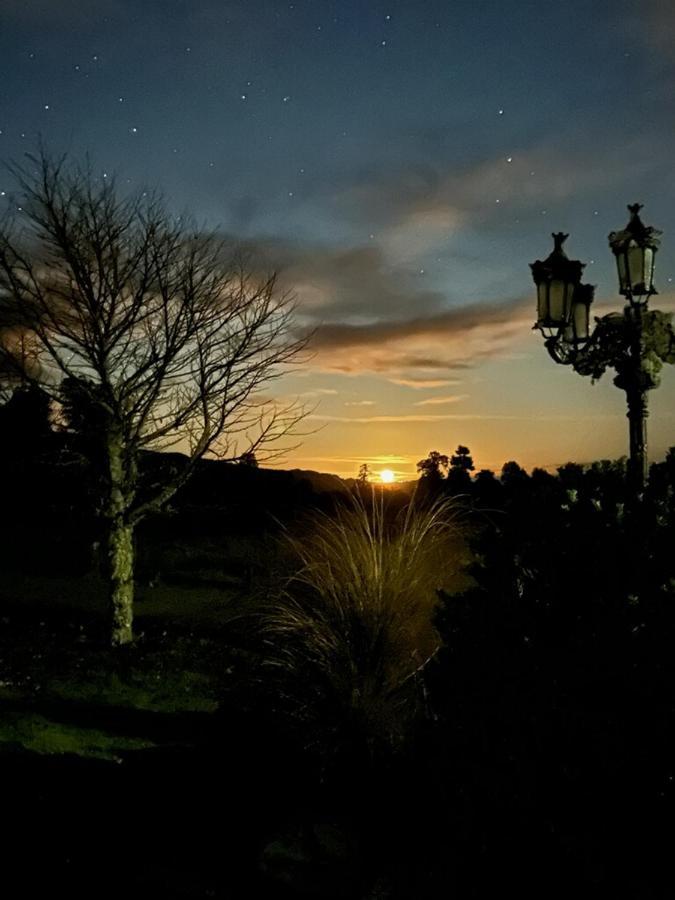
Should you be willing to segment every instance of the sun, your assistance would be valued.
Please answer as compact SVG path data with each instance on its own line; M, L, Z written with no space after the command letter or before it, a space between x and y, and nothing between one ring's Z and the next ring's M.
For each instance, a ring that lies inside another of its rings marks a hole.
M395 480L395 473L390 469L383 469L380 473L380 478L382 483L389 484L393 483Z

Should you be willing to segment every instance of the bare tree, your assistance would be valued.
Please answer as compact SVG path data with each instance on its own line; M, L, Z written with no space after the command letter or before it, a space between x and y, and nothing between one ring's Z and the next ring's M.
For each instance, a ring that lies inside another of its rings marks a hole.
M18 306L20 320L28 326L40 384L58 400L79 396L95 427L104 473L100 510L105 524L112 644L123 644L132 640L134 553L134 528L144 516L161 508L190 476L198 460L209 452L232 458L254 451L258 460L267 458L279 439L292 433L303 413L296 405L280 407L264 398L271 382L297 361L305 343L293 335L293 304L289 297L278 292L274 277L259 280L228 260L221 243L168 213L157 196L122 196L112 180L94 177L91 167L75 167L64 158L55 161L43 152L26 166L13 169L21 190L20 211L0 228L0 296ZM139 454L145 449L165 449L170 446L185 451L188 460L182 470L157 484L144 484L139 471ZM18 360L10 349L0 362L11 368ZM67 385L68 398L60 396L61 385Z

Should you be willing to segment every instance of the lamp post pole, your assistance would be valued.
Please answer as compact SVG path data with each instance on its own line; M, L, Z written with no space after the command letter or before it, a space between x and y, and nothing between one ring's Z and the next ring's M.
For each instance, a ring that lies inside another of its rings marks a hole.
M596 317L593 332L589 327L589 313L594 291L593 286L581 283L583 263L568 259L562 246L568 235L561 233L554 234L554 249L547 259L531 264L533 279L537 287L537 320L534 327L540 329L545 339L545 346L556 363L570 365L577 373L598 380L608 368L615 370L614 384L626 393L628 411L630 452L628 473L631 497L638 502L643 496L648 476L647 440L648 391L659 385L663 363L675 363L675 332L672 321L674 314L648 309L649 297L657 293L653 285L654 258L659 246L659 231L642 223L639 214L640 204L628 206L631 218L625 229L609 234L610 247L616 258L620 292L627 301L623 312Z
M626 385L625 389L628 408L627 416L629 421L629 480L634 494L641 497L643 495L648 475L647 434L648 402L648 389L642 371L642 360L644 353L642 310L640 306L631 307L627 306L624 312L629 322L630 345L628 370L625 374ZM616 377L623 377L621 372Z

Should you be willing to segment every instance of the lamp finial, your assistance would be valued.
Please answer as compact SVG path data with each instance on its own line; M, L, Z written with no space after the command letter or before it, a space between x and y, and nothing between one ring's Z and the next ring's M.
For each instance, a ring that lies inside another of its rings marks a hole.
M568 234L562 232L552 233L554 242L554 252L560 253L564 253L562 246L566 240L569 236Z

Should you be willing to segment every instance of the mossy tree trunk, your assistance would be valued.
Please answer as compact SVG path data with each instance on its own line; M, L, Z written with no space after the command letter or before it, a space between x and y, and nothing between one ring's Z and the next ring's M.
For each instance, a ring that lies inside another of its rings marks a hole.
M136 464L134 455L125 444L121 431L112 430L108 433L106 442L108 479L108 496L104 513L106 521L106 568L108 580L108 592L110 639L113 646L119 646L131 642L133 638L134 563L134 525L131 521L129 514L136 487Z
M123 520L122 516L109 523L107 539L107 565L109 581L109 614L111 643L115 646L126 644L133 640L134 563L133 528Z

